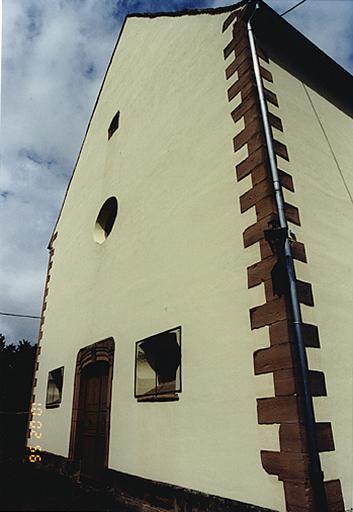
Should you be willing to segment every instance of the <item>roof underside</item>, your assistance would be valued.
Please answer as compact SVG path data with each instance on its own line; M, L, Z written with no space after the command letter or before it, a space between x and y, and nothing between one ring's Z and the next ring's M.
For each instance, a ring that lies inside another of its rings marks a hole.
M251 22L256 36L267 51L269 57L328 100L353 118L353 76L287 22L267 5L262 2L261 9L257 10Z

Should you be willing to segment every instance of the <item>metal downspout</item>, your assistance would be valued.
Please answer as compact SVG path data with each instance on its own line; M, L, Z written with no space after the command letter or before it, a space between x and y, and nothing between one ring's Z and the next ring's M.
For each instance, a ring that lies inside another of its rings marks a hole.
M301 312L297 294L296 276L290 242L287 236L284 249L285 264L288 278L290 300L293 317L293 322L295 334L295 347L299 365L299 377L303 400L304 421L306 429L308 446L311 482L313 488L315 504L320 512L328 512L328 507L316 436L316 424L310 382L308 363L303 334ZM278 212L280 227L288 228L284 205L283 192L280 182L272 140L272 133L268 117L268 113L262 83L259 65L250 18L247 23L247 28L256 83L270 167L276 204Z

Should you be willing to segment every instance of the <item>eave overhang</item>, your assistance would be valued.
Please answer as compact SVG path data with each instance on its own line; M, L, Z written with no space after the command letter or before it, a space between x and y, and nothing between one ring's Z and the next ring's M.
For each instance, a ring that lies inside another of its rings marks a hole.
M330 57L321 50L266 4L261 2L251 21L254 32L261 46L265 48L270 58L344 112L353 118L353 76Z

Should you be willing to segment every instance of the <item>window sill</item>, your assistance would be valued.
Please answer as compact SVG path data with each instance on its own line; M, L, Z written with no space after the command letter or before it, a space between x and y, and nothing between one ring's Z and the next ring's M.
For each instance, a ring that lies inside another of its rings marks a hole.
M154 395L143 396L137 397L137 402L162 402L172 401L176 401L180 400L178 394L174 393L170 393L166 394Z
M47 409L51 409L60 407L61 403L53 403L51 404L46 404L45 408Z

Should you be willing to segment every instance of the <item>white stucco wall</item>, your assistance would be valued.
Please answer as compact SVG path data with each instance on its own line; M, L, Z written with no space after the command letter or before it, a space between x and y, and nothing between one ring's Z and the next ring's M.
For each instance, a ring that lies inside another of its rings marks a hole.
M286 199L299 208L302 226L294 227L298 240L305 243L308 264L296 263L298 278L312 283L315 303L314 309L302 305L303 320L319 326L321 349L307 349L311 368L325 372L328 397L314 398L317 421L332 421L336 450L321 455L326 480L340 478L343 488L346 509L352 507L353 455L353 407L353 345L352 341L353 323L353 236L352 232L353 218L353 204L344 182L353 196L353 120L317 93L304 85L282 68L273 63L269 67L274 77L274 86L265 84L277 93L279 104L279 115L283 121L284 135L275 130L275 137L287 144L291 163L280 160L280 167L290 173L294 178L295 193L286 192ZM271 110L278 115L275 107L270 106Z
M265 302L263 289L247 290L246 267L259 259L258 247L243 250L242 231L255 220L255 211L240 215L238 196L251 185L248 178L237 184L234 177L234 164L241 159L242 151L234 155L231 140L243 127L242 121L235 126L229 114L235 104L228 104L222 51L231 36L220 32L225 15L203 15L178 18L129 19L108 73L57 228L58 233L46 312L36 399L44 404L48 370L65 365L63 400L61 408L43 411L41 449L68 456L75 362L80 348L110 336L114 337L116 344L113 384L109 467L120 471L182 486L278 510L284 510L282 484L273 476L267 475L261 466L260 449L278 449L278 426L262 427L257 424L256 397L273 395L272 376L253 377L253 350L269 344L266 329L251 334L248 308ZM133 395L135 341L178 325L182 325L182 360L183 390L177 403L137 403ZM119 199L118 219L109 238L100 246L93 240L93 228L101 205L112 194ZM117 109L121 111L119 131L107 142L107 129Z

